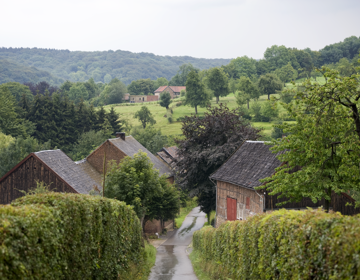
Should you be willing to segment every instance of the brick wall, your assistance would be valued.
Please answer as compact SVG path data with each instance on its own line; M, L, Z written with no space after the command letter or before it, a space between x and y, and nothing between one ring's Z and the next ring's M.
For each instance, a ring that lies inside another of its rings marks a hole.
M225 182L217 181L217 200L216 211L217 209L216 218L217 216L216 223L217 228L221 224L227 220L227 196L237 200L237 219L242 220L246 220L248 216L251 216L259 213L263 213L263 199L253 190L248 189L244 188Z
M103 166L104 154L106 150L106 159L107 165L111 160L115 160L118 164L126 155L118 149L112 144L108 141L105 142L87 158L87 160L98 172L103 173Z
M159 96L155 95L148 95L147 98L147 102L156 101L160 100L159 99Z
M174 92L171 88L167 87L163 92L169 92L171 96L171 97L173 100L176 96Z

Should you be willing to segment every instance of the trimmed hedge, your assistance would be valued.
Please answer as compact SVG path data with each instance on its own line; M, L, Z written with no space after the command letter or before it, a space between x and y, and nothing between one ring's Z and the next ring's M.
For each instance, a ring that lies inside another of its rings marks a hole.
M10 205L0 207L0 279L126 279L135 264L141 266L145 259L140 221L131 207L120 201L94 196L71 194L49 193L47 194L25 196L15 201ZM131 279L136 279L132 273Z
M343 216L337 212L329 214L319 210L295 211L280 210L269 214L257 215L245 221L226 222L218 228L206 227L194 233L193 241L194 251L200 255L202 268L208 272L213 279L360 279L360 216Z

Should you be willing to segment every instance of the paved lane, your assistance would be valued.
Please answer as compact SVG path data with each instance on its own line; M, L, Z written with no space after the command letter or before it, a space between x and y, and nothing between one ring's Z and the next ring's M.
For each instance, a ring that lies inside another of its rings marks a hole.
M203 227L206 220L206 214L200 211L200 207L195 207L185 219L180 229L171 237L160 246L158 246L155 266L152 269L149 280L197 280L193 270L192 265L186 253L187 246L191 243L193 232Z

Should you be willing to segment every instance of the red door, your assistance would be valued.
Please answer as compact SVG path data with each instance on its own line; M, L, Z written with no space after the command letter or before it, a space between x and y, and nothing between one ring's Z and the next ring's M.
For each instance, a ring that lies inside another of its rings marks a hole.
M237 208L237 200L229 197L227 197L227 220L232 221L236 220Z

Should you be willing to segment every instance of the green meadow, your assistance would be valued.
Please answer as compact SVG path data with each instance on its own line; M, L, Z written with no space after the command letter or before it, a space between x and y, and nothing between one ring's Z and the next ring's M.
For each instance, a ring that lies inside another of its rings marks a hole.
M107 111L113 106L116 112L121 114L121 118L126 120L133 126L139 126L140 122L133 117L136 111L140 110L141 106L147 106L156 120L154 127L160 129L164 135L181 135L181 121L177 121L179 118L195 114L195 109L189 106L182 105L177 107L175 103L181 102L184 98L176 98L170 105L170 107L173 111L172 117L173 121L170 124L166 116L167 112L165 108L160 106L158 102L140 103L126 103L104 106ZM265 136L270 136L272 131L274 122L252 122L252 126L263 129L262 134ZM219 105L221 103L226 104L230 109L234 109L238 107L235 96L232 93L225 97L220 97ZM207 108L202 108L198 107L198 115L203 116ZM267 102L267 95L261 95L258 102ZM280 114L285 112L284 108L278 102L278 108ZM211 106L218 106L214 97L211 101ZM317 82L324 83L323 78L317 78ZM295 81L300 85L303 79ZM293 85L289 83L285 87L293 87ZM250 109L251 107L254 101L250 101ZM271 96L279 97L277 93Z

